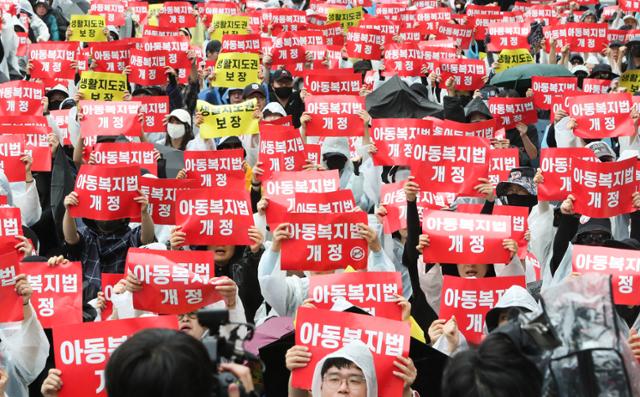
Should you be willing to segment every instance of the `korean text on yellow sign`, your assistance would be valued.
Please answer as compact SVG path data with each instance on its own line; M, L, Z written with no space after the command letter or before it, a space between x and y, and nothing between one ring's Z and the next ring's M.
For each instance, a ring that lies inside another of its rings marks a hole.
M107 37L105 33L106 24L105 23L105 19L103 15L72 15L70 21L71 35L68 41L91 42L102 42L107 41Z
M258 76L260 63L258 54L252 53L233 53L221 53L218 57L215 68L215 85L220 87L233 88L243 88L249 84L260 82Z
M214 29L211 35L211 40L222 40L223 35L228 34L249 34L249 16L238 16L222 14L216 14L212 16L212 21L211 25Z
M126 75L119 73L96 72L90 71L85 71L81 73L79 85L79 92L84 94L84 99L91 100L123 101L124 94L127 89L127 82Z
M622 74L620 78L620 86L626 88L629 93L633 94L640 91L640 68L635 70L629 70Z
M197 100L197 111L201 112L204 118L204 122L200 126L200 136L205 139L210 138L216 138L228 136L255 134L259 133L259 120L254 117L254 113L257 108L257 99L252 99L239 104L223 105L212 105L205 101Z
M500 52L498 60L498 67L496 68L496 72L501 72L513 67L525 64L530 64L534 63L534 60L528 49L505 49Z
M335 22L340 22L343 30L346 30L351 27L357 26L362 18L363 14L363 10L361 6L348 9L329 9L326 23L329 24Z

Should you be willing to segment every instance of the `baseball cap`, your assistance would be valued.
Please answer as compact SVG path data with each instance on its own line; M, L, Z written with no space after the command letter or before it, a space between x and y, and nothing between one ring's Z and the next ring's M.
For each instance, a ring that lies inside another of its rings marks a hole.
M265 117L273 115L279 115L283 117L286 117L286 112L285 110L280 103L276 102L272 102L268 104L267 104L263 110L263 116Z
M183 123L187 123L187 124L191 125L191 117L189 113L186 110L182 109L175 109L169 114L169 118L174 117Z
M259 93L260 94L266 98L266 94L262 84L253 83L248 85L243 89L243 98L247 98L253 94L255 93Z
M604 242L604 247L623 249L640 250L640 242L632 237L627 239L619 240L608 240Z
M508 188L512 185L516 185L522 187L531 195L537 195L537 189L533 179L535 175L535 169L531 167L519 167L511 170L507 181L498 183L496 190L497 196L506 196Z
M280 69L282 70L277 70L273 73L272 78L273 81L293 80L293 77L290 72L285 69Z
M599 160L603 162L610 161L615 161L617 157L615 153L611 147L605 142L601 141L595 141L597 142L592 142L586 145L587 148L591 149ZM603 158L607 158L607 157L611 158L607 160L603 160Z

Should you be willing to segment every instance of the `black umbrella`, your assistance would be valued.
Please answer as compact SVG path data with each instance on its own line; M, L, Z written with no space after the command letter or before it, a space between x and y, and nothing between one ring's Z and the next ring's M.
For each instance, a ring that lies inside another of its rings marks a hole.
M429 101L415 92L403 81L397 76L395 76L385 82L366 97L366 109L373 118L422 118L428 116L433 116L443 111L441 106L435 103Z

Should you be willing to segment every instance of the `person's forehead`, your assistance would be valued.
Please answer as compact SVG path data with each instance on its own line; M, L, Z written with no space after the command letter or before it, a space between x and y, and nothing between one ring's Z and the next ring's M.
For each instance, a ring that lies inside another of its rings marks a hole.
M351 366L338 369L337 367L331 367L327 372L327 374L354 374L361 375L364 373L357 366L353 365L351 365Z

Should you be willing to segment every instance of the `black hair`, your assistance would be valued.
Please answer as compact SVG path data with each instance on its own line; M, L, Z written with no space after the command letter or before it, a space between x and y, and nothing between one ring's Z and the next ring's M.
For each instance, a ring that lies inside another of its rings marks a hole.
M349 368L354 367L359 368L354 362L345 358L341 357L332 357L334 358L329 358L325 360L321 369L321 377L323 377L329 369L334 368L334 367L338 369Z
M540 397L542 387L542 376L535 363L525 356L508 336L498 333L492 333L475 349L463 351L455 355L449 360L442 377L442 396L447 397Z
M173 397L178 396L201 397L209 397L213 395L215 379L214 380L215 367L209 358L207 351L202 343L189 335L174 330L162 329L147 329L136 334L117 348L107 363L105 373L107 396L112 397Z
M188 143L194 138L193 130L192 126L188 123L183 122L179 120L175 117L171 116L177 120L180 124L184 125L185 129L185 134L180 138L181 140L178 150L185 151ZM171 146L172 139L166 131L165 134L165 146Z
M442 274L445 275L453 276L457 277L461 277L457 269L457 264L443 264L445 263L441 264ZM493 264L487 264L487 269L486 273L484 277L496 277L495 269Z
M506 89L502 91L496 96L500 97L513 98L520 98L521 96L519 92L517 90L513 89Z

